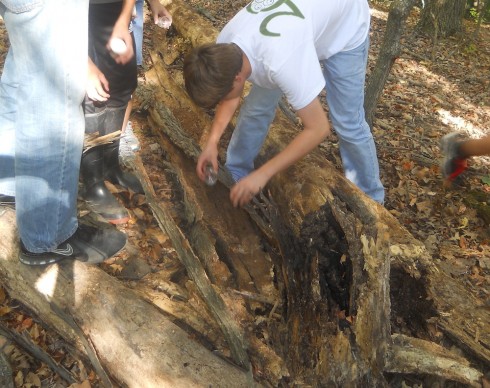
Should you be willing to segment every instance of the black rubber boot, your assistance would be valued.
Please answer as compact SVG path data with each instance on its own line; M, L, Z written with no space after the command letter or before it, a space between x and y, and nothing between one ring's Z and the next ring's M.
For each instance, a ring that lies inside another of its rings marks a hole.
M82 197L87 203L90 209L104 218L109 222L113 224L120 224L129 222L129 213L118 201L108 189L104 181L104 159L103 157L105 145L102 145L91 148L82 155L80 171L84 188L82 192Z
M104 155L105 177L111 183L119 185L138 194L144 194L144 190L138 178L133 174L122 170L119 161L119 139L110 144L105 145Z
M104 146L104 173L105 179L114 184L117 184L127 189L139 194L144 194L143 188L137 177L133 174L122 170L120 166L119 157L119 149L120 139ZM123 124L126 108L107 108L104 123L105 135L121 129Z

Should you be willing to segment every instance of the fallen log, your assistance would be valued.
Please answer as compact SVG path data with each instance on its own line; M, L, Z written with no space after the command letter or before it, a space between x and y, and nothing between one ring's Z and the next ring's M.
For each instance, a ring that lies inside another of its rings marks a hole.
M436 268L423 244L411 236L388 211L368 198L349 182L317 150L271 180L267 188L279 210L280 222L286 229L276 228L276 239L285 230L289 239L280 243L282 258L273 261L281 276L279 294L285 291L284 306L289 333L287 343L288 365L294 369L295 377L314 383L378 382L382 386L385 361L383 351L391 347L390 316L415 321L414 334L423 331L429 318L441 323L447 318L452 322L445 325L445 332L472 356L484 363L489 363L489 331L481 328L481 323L488 328L489 316L480 310L472 311L472 320L463 324L456 318L468 310L468 301L472 300L463 289L461 294L448 293L458 285L451 276ZM177 65L165 67L160 58L165 58L166 42L155 42L151 55L154 63L153 74L147 73L157 91L156 102L148 107L152 117L162 117L160 104L169 108L185 132L182 139L190 139L190 143L177 145L187 154L203 141L210 123L210 114L198 109L187 99L182 87L182 76ZM347 277L348 302L344 314L356 320L348 327L349 336L339 328L339 320L333 312L343 307L334 299L319 301L328 291L320 292L313 287L325 278L322 268L327 260L321 252L321 245L330 246L321 231L328 232L330 227L336 233L338 261L348 263L344 273ZM199 30L199 26L206 23L183 2L174 0L169 6L170 11L181 16L173 21L177 32L181 34L180 49L184 52L190 48L189 42L213 41L216 34ZM256 164L259 164L284 147L300 129L287 118L278 113ZM328 221L316 224L318 238L315 242L315 249L307 249L306 217ZM343 351L339 358L329 364L325 353L327 349ZM301 266L289 259L289 252L301 252ZM228 138L224 137L220 149L220 156L223 161ZM158 121L157 131L165 131L165 121ZM318 381L320 368L329 375ZM314 355L313 360L306 360L300 354ZM347 364L356 366L350 370L341 367ZM297 284L309 283L304 290ZM193 36L187 36L191 23ZM312 329L319 333L306 336ZM408 309L407 296L412 298ZM173 51L179 45L173 41ZM455 313L447 316L448 309ZM170 139L176 134L167 133Z
M188 240L206 271L207 276L212 280L236 322L241 327L245 340L248 344L251 361L255 371L261 371L258 375L275 385L289 374L281 357L262 340L257 337L256 330L251 330L255 325L256 317L249 312L263 308L254 299L240 297L235 290L257 294L261 298L276 301L278 297L273 281L272 263L268 255L260 246L260 240L254 225L242 210L234 209L227 200L227 190L219 186L209 188L197 179L193 163L189 163L184 154L160 134L160 142L170 163L176 168L172 175L178 180L178 185L184 192L184 199L181 204L184 208L182 219L178 222L186 233ZM174 125L177 125L169 115L169 111L165 109L149 119L156 127L166 120ZM172 127L177 137L184 132L177 127ZM187 142L186 152L196 146L192 143Z
M0 270L2 274L2 282L11 297L18 300L30 310L46 325L55 330L69 343L103 369L97 371L100 376L106 375L104 386L116 385L134 387L207 387L211 385L218 387L250 387L250 382L248 374L215 355L191 339L185 331L165 318L156 307L143 300L120 282L97 267L75 261L51 265L45 268L27 268L18 261L18 247L15 229L15 214L8 209L0 218Z
M141 181L144 188L148 203L151 208L158 223L171 239L180 259L186 267L188 275L194 282L202 298L204 299L209 310L221 328L231 350L232 356L235 362L241 367L249 370L250 366L250 362L246 351L247 347L235 321L231 319L222 299L213 287L206 274L199 260L190 246L188 241L185 237L172 218L169 211L163 207L158 205L154 192L150 183L145 179Z

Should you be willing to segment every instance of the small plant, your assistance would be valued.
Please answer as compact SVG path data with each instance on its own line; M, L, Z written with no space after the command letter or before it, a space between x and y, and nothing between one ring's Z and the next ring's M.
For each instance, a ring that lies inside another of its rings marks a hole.
M482 183L488 186L490 186L490 175L488 175L481 178Z

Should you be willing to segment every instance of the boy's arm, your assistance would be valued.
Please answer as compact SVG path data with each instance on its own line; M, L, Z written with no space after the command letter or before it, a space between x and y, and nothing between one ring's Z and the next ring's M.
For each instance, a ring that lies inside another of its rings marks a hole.
M159 18L161 17L165 17L171 21L172 21L172 17L170 13L168 11L163 4L161 4L159 0L146 0L147 3L152 13L153 19L155 24L157 23Z
M240 102L240 96L234 98L222 100L217 107L206 144L198 159L196 171L200 179L204 181L206 174L205 170L208 163L212 164L214 170L218 172L218 146L220 139L232 118Z
M110 49L109 45L112 38L117 38L122 39L125 43L127 48L126 52L117 56L115 59L117 63L125 64L129 62L134 55L132 38L129 29L129 25L132 17L133 11L135 4L135 0L123 0L123 4L121 12L114 26L113 31L108 43L108 49Z
M251 199L263 189L272 176L285 169L303 157L320 144L331 132L326 114L318 98L315 98L312 102L305 107L296 112L302 121L304 128L282 151L256 170L238 182L232 189L230 194L230 198L234 206L243 206L248 203Z

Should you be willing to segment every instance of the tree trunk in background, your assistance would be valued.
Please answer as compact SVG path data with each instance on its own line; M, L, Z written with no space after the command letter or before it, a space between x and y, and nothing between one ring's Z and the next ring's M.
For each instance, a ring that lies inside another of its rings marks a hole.
M368 80L365 97L365 112L366 120L371 128L374 120L376 106L390 72L393 64L401 51L400 40L405 22L411 10L415 4L416 0L397 0L392 3L388 18L386 30L381 48L373 71Z
M434 41L436 41L438 37L448 37L463 30L463 18L466 6L466 0L426 0L426 6L422 9L421 18L419 22L419 27L430 36L434 36Z

